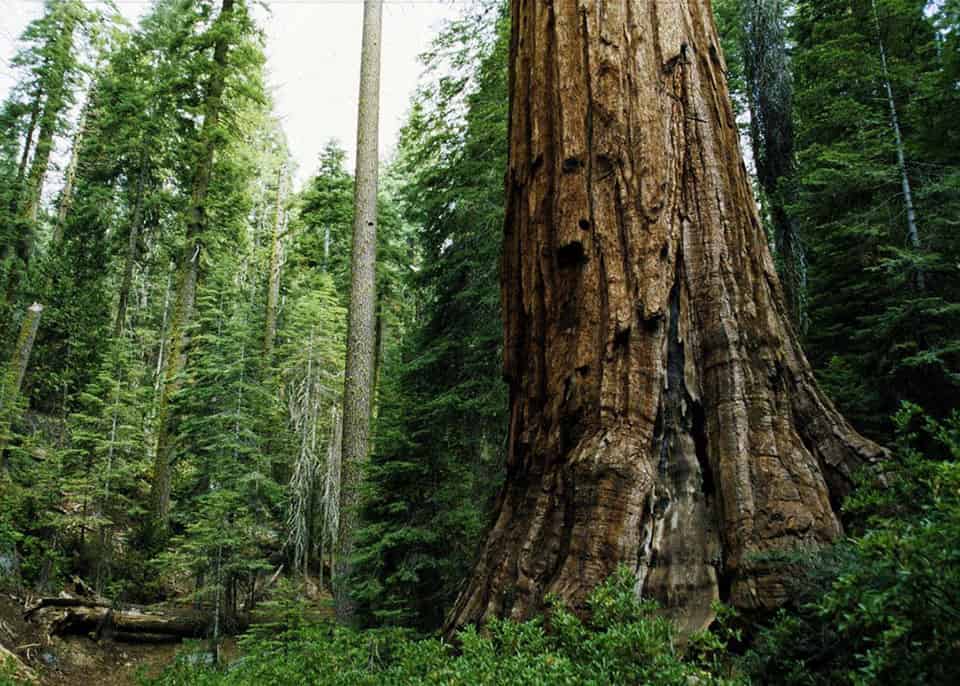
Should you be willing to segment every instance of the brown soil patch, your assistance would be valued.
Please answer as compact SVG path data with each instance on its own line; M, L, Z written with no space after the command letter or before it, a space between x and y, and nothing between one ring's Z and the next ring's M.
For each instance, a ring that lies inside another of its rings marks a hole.
M138 682L137 677L141 671L148 675L156 675L173 657L181 646L177 643L161 644L125 644L108 641L96 642L83 637L45 637L37 625L22 619L23 603L17 597L4 593L0 597L0 642L36 672L44 686L135 686Z

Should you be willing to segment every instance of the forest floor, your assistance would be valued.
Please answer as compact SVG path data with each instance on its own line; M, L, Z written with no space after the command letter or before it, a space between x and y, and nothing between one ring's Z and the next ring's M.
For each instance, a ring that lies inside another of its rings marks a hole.
M140 676L156 676L186 646L181 642L159 643L124 643L107 640L96 641L82 636L46 636L43 627L23 618L24 604L22 599L8 593L0 593L0 643L16 656L38 676L42 686L135 686L140 683ZM332 600L327 593L313 599L308 616L315 620L332 617ZM236 639L227 639L221 647L221 658L227 664L240 656Z
M115 643L111 641L96 642L88 638L78 636L46 637L41 626L23 619L23 602L10 594L1 594L0 599L0 642L33 669L44 686L135 686L138 682L138 674L155 675L171 661L180 647L180 643L146 644Z

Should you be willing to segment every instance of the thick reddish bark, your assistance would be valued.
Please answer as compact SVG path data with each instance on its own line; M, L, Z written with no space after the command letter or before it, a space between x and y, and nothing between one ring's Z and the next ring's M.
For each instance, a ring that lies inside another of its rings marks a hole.
M793 332L738 148L737 129L729 104L721 53L708 0L514 0L508 197L502 275L505 328L505 373L511 396L508 477L499 501L499 514L472 575L448 620L447 631L492 617L524 618L537 611L549 592L580 608L588 592L622 563L637 571L639 594L660 600L685 631L702 627L712 619L711 602L720 598L740 608L772 607L784 600L782 572L756 558L770 551L814 547L835 539L842 530L834 507L848 489L852 470L881 456L881 449L856 434L819 390Z

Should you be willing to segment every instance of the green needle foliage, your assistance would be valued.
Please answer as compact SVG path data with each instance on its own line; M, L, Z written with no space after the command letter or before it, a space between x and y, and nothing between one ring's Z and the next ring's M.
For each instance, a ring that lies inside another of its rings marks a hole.
M367 623L409 625L425 631L438 627L473 559L490 516L491 503L501 480L506 398L499 376L501 340L497 267L503 212L502 177L506 162L506 74L509 29L500 3L487 3L479 15L453 24L436 41L436 53L428 58L428 67L436 68L447 60L463 72L460 78L442 77L422 90L403 133L396 173L406 180L402 190L407 219L418 228L417 239L422 261L410 279L419 306L413 332L397 355L386 361L382 408L377 427L377 444L368 472L363 519L366 524L358 536L355 594Z
M235 0L226 17L220 0L156 0L134 26L109 7L95 13L78 0L49 0L26 30L10 68L16 80L0 106L0 360L4 380L15 374L22 315L34 300L44 307L20 392L7 383L0 416L0 590L55 594L76 574L113 601L190 603L210 619L207 638L219 639L255 620L238 665L202 670L181 659L159 679L162 684L608 684L953 684L959 678L960 434L960 87L960 0L719 0L714 4L738 123L778 266L790 279L798 332L827 391L860 430L896 446L882 473L865 473L842 511L848 536L829 550L776 560L795 569L794 599L777 617L721 617L713 631L679 638L651 605L636 600L631 576L622 572L595 593L581 616L553 603L538 620L520 624L502 621L460 633L456 649L435 637L488 530L502 479L508 402L501 376L502 334L499 275L507 152L510 17L505 0L470 0L423 54L424 73L382 180L379 201L373 447L364 472L353 573L348 579L364 632L306 621L327 611L340 517L341 431L354 183L343 147L330 140L306 174L298 174L267 84L260 8L248 0ZM152 495L169 465L169 526L154 528ZM177 313L178 293L195 293L188 317ZM784 231L807 255L788 260ZM210 96L223 76L222 102L212 109ZM196 291L179 288L195 275Z
M960 386L960 270L960 238L955 221L960 204L960 186L956 171L960 153L960 118L944 114L958 111L955 71L941 46L957 39L936 26L947 18L927 15L925 2L877 0L878 33L871 1L829 0L825 2L798 2L794 20L795 52L795 103L798 121L799 195L795 211L803 223L804 239L810 249L810 321L807 351L842 410L864 429L878 436L890 436L889 418L904 399L915 402L940 418L949 412ZM914 190L920 247L909 242L903 193L880 54L881 39L888 59L890 83L904 142L907 174Z

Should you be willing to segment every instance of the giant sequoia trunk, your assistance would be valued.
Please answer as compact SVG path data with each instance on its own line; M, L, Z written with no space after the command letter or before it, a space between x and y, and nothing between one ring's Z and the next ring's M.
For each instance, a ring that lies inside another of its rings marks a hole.
M539 609L548 592L580 608L588 592L622 563L637 571L638 594L660 600L686 631L706 625L712 617L711 602L719 598L741 608L768 608L784 600L782 572L757 557L771 551L819 546L841 534L835 503L847 492L852 471L883 453L856 433L821 393L793 332L739 151L718 40L708 0L514 0L508 195L502 275L505 334L504 369L511 397L507 482L499 498L498 515L475 568L448 621L448 630L492 617L524 618Z

